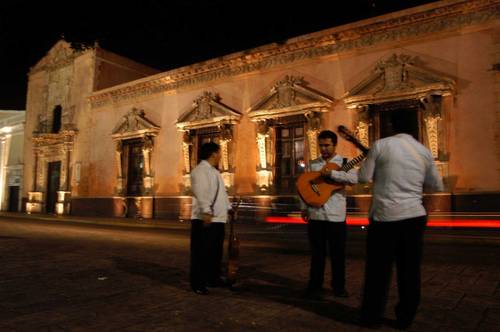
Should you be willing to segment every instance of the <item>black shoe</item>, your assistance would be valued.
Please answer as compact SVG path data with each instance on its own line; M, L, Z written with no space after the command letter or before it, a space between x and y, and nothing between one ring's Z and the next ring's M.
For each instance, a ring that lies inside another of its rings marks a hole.
M348 292L344 289L340 290L334 290L334 296L339 297L345 298L349 297L349 296Z
M203 288L197 288L193 289L194 293L198 295L207 295L209 292L207 288L205 287L201 287Z

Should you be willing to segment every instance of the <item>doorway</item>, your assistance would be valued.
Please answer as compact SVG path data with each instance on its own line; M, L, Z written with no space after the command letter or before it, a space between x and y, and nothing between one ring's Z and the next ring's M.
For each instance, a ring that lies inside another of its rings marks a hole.
M404 114L405 122L409 124L410 132L409 132L417 141L420 140L419 111L415 108L411 109L380 111L380 138L384 138L393 135L392 125L391 120L392 115L396 112L402 113Z
M127 183L126 188L127 188L126 193L127 196L141 196L143 191L144 162L143 151L144 142L140 139L132 139L130 140L123 141L124 145L123 163L124 167L124 175L126 179Z
M276 184L278 193L283 194L291 194L296 193L296 187L295 183L297 178L305 169L305 153L304 149L305 145L304 134L304 121L300 122L294 122L283 124L276 126Z
M9 186L9 194L8 211L11 212L19 212L19 186Z
M57 161L55 162L49 162L48 165L47 191L46 210L47 213L55 213L55 205L57 201L57 191L59 190L60 180L61 161Z

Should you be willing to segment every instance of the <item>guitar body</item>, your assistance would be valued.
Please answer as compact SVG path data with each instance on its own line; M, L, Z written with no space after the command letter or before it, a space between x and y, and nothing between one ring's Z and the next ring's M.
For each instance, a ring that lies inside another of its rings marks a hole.
M300 175L297 180L296 184L298 193L304 202L308 205L317 208L321 207L327 202L334 192L344 188L344 184L335 182L322 176L321 173L316 171L317 172L307 172ZM341 167L334 163L328 163L327 165L328 169L347 172L364 159L368 153L368 148L366 147L357 140L354 134L349 131L345 126L339 126L338 131L341 136L355 145L355 146L363 152Z
M301 174L298 178L296 184L298 193L304 202L313 207L319 208L326 203L335 191L345 188L345 184L337 183L322 176L320 172L316 171L317 172L309 172ZM336 163L328 163L327 165L330 170L339 170L340 168Z

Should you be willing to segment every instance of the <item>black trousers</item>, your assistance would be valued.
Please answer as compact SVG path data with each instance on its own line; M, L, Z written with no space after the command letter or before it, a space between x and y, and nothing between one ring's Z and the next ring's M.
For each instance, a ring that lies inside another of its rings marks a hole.
M364 292L361 310L362 316L366 321L380 322L384 313L387 299L393 262L396 262L399 302L395 309L398 322L407 325L411 324L415 316L420 301L421 289L421 262L423 243L423 236L427 221L427 216L392 222L379 222L371 220L368 229Z
M190 251L191 255L190 266L190 284L193 289L197 289L208 286L206 283L217 282L221 275L221 264L223 253L223 248L225 232L225 223L211 223L208 225L204 225L202 220L195 219L191 221L191 242Z
M322 287L324 279L325 262L328 247L330 255L332 275L331 285L334 291L342 291L345 287L345 264L346 222L333 222L321 220L309 220L308 225L308 234L311 250L311 257L310 274L308 288L313 289L317 289Z

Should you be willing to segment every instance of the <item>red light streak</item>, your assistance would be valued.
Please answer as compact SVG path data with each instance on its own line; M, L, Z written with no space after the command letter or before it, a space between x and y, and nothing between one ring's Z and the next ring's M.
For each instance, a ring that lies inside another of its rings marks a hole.
M500 228L500 220L496 219L429 219L428 224L429 227L454 227L477 228ZM305 224L304 220L299 217L277 216L270 216L265 219L267 223L276 223L299 224ZM364 226L368 225L368 219L360 217L347 217L347 224L353 226Z

